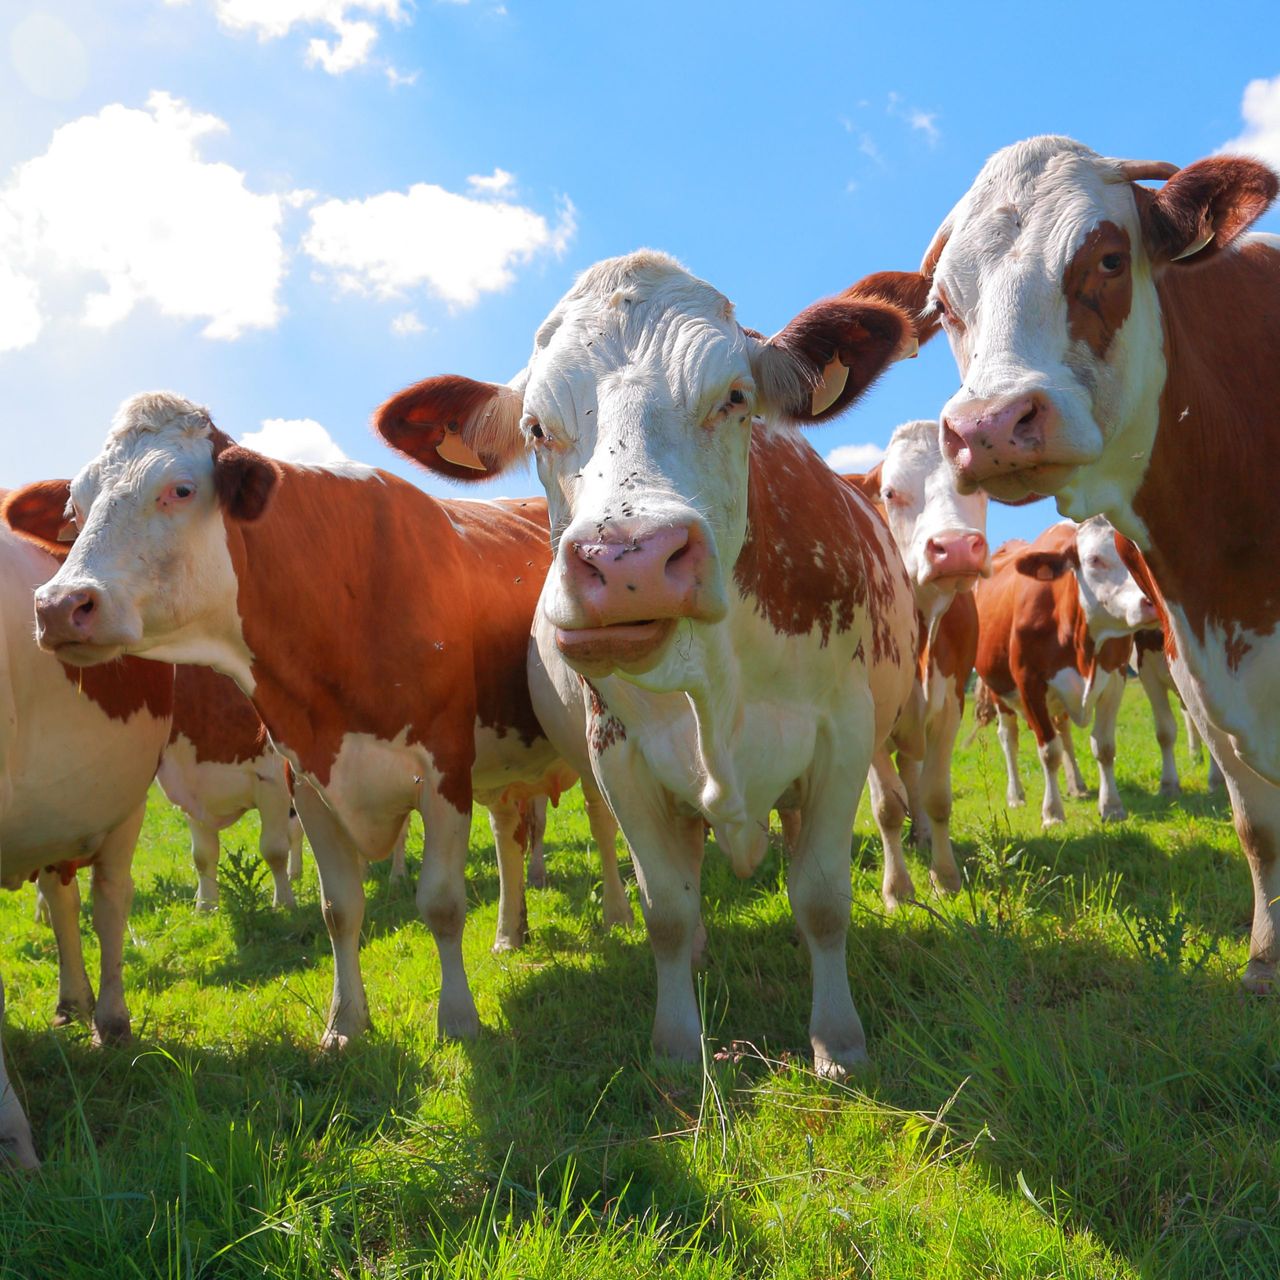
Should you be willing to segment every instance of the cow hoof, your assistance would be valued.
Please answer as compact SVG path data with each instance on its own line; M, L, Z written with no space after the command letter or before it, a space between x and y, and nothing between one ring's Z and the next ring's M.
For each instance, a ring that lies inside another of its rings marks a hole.
M108 1018L95 1022L93 1039L94 1045L100 1047L113 1046L117 1047L128 1044L132 1037L130 1020L127 1016Z
M437 1029L439 1038L453 1040L474 1040L480 1033L480 1023L478 1013L473 1004L468 1008L446 1010L443 1005L438 1011L437 1020Z
M958 869L953 867L944 870L934 869L930 871L930 878L935 890L942 894L950 895L958 893L962 890L962 878Z
M624 929L630 929L634 926L635 920L634 913L628 900L621 904L606 905L603 914L603 922L606 929L620 928Z
M1118 806L1100 811L1100 817L1103 822L1116 822L1126 820L1128 816L1127 812L1123 806Z
M351 1037L331 1027L327 1028L320 1041L320 1049L322 1053L338 1053L344 1051L350 1042Z
M55 1028L61 1028L71 1025L76 1022L89 1022L92 1017L93 1011L93 1005L85 1007L71 1001L58 1001L51 1025Z
M0 1133L0 1165L9 1162L23 1170L34 1171L40 1168L40 1162L36 1154L29 1130L24 1119L21 1128L9 1133Z
M1255 995L1268 995L1274 990L1275 976L1275 964L1263 961L1250 961L1241 978L1241 985L1246 992Z
M706 949L707 933L704 922L700 918L694 932L691 947L691 968L698 968L703 964Z
M527 876L527 884L530 888L541 889L545 889L547 885L547 877L545 867L536 868L531 864L528 869Z
M490 951L497 956L519 950L524 946L524 936L511 936L498 934L492 946Z
M1026 802L1025 796L1009 795L1006 798L1006 807L1012 809L1018 809L1024 807Z
M1161 797L1170 799L1180 797L1182 793L1180 782L1176 781L1170 782L1161 782L1159 788L1159 793Z
M814 1061L814 1070L817 1077L841 1083L851 1074L866 1068L870 1061L865 1044L858 1044L842 1050L815 1050Z
M210 899L196 898L194 902L195 911L203 913L212 912L216 910L218 905L217 899Z
M1042 821L1042 827L1047 830L1065 823L1065 815L1048 814L1043 816Z

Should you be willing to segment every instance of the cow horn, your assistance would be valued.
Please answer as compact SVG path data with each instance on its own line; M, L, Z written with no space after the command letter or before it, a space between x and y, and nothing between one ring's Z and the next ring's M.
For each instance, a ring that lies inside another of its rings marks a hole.
M1179 171L1179 166L1167 162L1139 160L1118 160L1113 162L1116 166L1121 179L1129 182L1144 180L1167 180Z

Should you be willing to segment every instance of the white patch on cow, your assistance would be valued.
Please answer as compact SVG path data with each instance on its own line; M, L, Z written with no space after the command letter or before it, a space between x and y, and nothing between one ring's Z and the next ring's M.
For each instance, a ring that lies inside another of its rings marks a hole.
M1091 692L1084 677L1073 667L1066 667L1052 674L1048 679L1048 692L1046 700L1050 713L1055 716L1065 713L1077 724L1083 726L1087 723L1092 710L1092 699L1087 695ZM1009 700L1002 695L1002 700Z
M1085 521L1075 528L1079 567L1076 574L1079 597L1091 638L1097 644L1132 633L1144 627L1151 627L1156 621L1152 605L1121 560L1115 544L1115 529L1104 517L1096 516Z

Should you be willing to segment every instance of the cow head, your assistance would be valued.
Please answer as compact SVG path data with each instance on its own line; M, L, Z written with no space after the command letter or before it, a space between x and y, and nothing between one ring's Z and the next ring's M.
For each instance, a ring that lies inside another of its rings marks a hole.
M977 579L991 574L990 555L985 535L987 498L984 493L960 494L955 487L950 468L939 446L936 420L921 420L902 424L893 433L879 468L879 499L883 506L894 540L902 554L915 593L917 608L930 620L942 614L958 593L971 590Z
M1105 510L1130 525L1129 506L1145 471L1158 420L1158 401L1165 375L1156 280L1164 271L1192 269L1226 250L1275 198L1278 178L1265 165L1239 156L1215 156L1180 170L1170 164L1107 159L1068 138L1045 136L1013 145L992 156L935 237L920 273L885 273L880 293L903 301L920 299L946 332L964 382L940 415L942 443L962 489L983 488L998 500L1015 502L1053 493L1062 512L1076 519ZM1144 180L1165 180L1157 190L1139 184Z
M1096 644L1157 624L1157 613L1153 603L1122 562L1117 546L1115 529L1103 516L1089 518L1077 527L1063 521L1037 542L1037 549L1021 554L1014 563L1018 573L1051 582L1069 572L1075 575L1080 604L1090 636ZM1048 549L1042 547L1046 540L1053 545Z
M598 264L584 273L539 329L528 367L507 387L452 377L431 378L395 396L376 413L375 427L389 444L438 472L465 479L495 473L531 450L548 497L554 558L540 605L565 659L583 674L650 674L650 688L673 684L658 671L678 624L714 624L727 614L732 572L746 532L748 454L753 422L784 424L817 422L845 409L889 361L915 349L910 323L900 310L877 300L832 300L811 305L770 340L741 327L729 300L665 255L644 251Z
M252 521L265 509L280 473L275 463L235 445L212 425L206 411L174 394L152 393L133 397L120 407L102 452L79 473L70 486L28 486L9 496L4 517L23 536L48 540L66 557L58 572L34 595L39 645L71 664L94 665L125 653L226 666L225 647L238 632L235 576L228 549L226 521Z

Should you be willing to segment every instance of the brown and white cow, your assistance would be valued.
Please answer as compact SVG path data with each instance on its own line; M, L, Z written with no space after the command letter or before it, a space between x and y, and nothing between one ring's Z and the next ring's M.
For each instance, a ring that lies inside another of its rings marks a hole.
M915 845L931 849L931 881L942 892L958 892L962 883L950 839L952 755L963 712L965 689L976 659L979 619L972 590L978 579L991 573L986 535L986 494L959 495L939 446L935 420L917 420L896 427L882 460L870 473L842 477L877 503L902 554L915 597L920 633L918 674L915 695L895 732L898 770L904 785ZM896 788L881 785L874 794L885 853L882 895L889 909L916 895L902 849L901 832L905 816Z
M827 301L808 308L769 341L740 326L730 301L665 255L643 250L588 269L538 329L531 361L509 386L439 376L411 387L382 407L375 424L388 442L435 470L462 477L498 472L532 451L548 496L554 557L537 613L534 696L585 716L591 768L631 844L657 973L654 1049L661 1055L696 1061L702 1041L690 962L698 924L705 823L739 875L749 876L765 853L770 808L800 809L801 829L789 871L789 896L814 969L810 1035L818 1071L837 1074L865 1057L865 1037L850 994L845 952L850 906L850 837L863 777L910 694L915 656L915 612L898 551L870 504L839 480L792 425L820 420L847 407L888 362L915 349L909 320L896 308L868 301Z
M122 966L124 932L132 894L131 864L149 787L169 730L174 669L163 664L128 660L97 670L83 672L66 666L33 644L30 619L32 593L57 569L57 558L0 527L0 881L9 889L37 877L53 902L71 898L55 891L83 865L91 865L94 891L93 920L102 955L97 1003L83 961L76 894L70 911L51 912L59 950L59 997L54 1023L91 1016L98 1041L122 1041L130 1036L130 1019L124 997ZM9 1084L0 1049L0 1152L27 1166L37 1163L26 1118ZM67 483L49 482L33 490L52 497L59 514L66 501ZM63 521L59 517L45 531L54 546ZM8 496L6 504L22 503L21 493Z
M267 731L252 704L230 678L206 667L182 666L176 669L173 727L156 778L169 800L184 811L191 834L192 854L198 877L196 908L211 910L218 904L219 832L255 808L260 818L259 850L273 877L273 907L292 906L295 900L291 882L301 875L302 828L293 810L286 760L273 749Z
M1151 707L1157 741L1162 755L1160 794L1174 797L1182 792L1174 749L1177 736L1177 721L1169 703L1169 694L1179 697L1165 654L1164 633L1159 630L1139 631L1134 638L1134 662L1138 676ZM1205 753L1202 739L1189 712L1183 706L1183 715L1190 756L1195 763L1201 763ZM1207 785L1210 792L1223 786L1222 773L1210 752Z
M1280 953L1280 595L1276 589L1280 523L1275 518L1275 460L1280 450L1280 240L1245 233L1280 191L1280 178L1263 163L1220 154L1187 166L1109 159L1068 138L1040 136L993 155L937 234L919 273L888 274L878 281L883 295L917 302L945 325L964 383L942 411L942 439L963 488L983 487L996 498L1018 501L1033 493L1052 494L1061 512L1077 520L1101 512L1137 544L1167 616L1171 668L1177 688L1224 774L1254 884L1254 915L1245 985L1259 990L1271 987Z
M360 859L388 857L411 809L423 816L424 848L416 899L441 954L438 1027L448 1035L475 1035L479 1022L463 966L461 944L466 905L464 871L473 796L489 807L501 866L497 948L519 945L524 931L522 816L530 794L557 793L575 780L544 736L532 708L525 676L530 625L549 557L543 501L439 502L394 476L355 464L304 466L279 463L232 443L199 407L168 392L135 396L121 407L102 452L72 482L72 514L80 531L63 567L35 597L39 643L72 664L90 668L126 652L214 667L235 678L297 774L295 802L315 855L335 960L333 996L323 1043L338 1046L370 1025L358 954L365 899Z
M1119 559L1113 528L1097 516L1079 526L1066 522L1056 523L1030 544L1019 541L1003 544L993 559L993 576L976 590L979 625L977 673L997 701L1000 737L1008 774L1007 803L1016 808L1025 802L1017 761L1018 714L1025 717L1035 736L1046 781L1041 816L1046 827L1065 819L1057 773L1065 760L1068 794L1081 797L1089 793L1074 754L1069 722L1084 726L1093 720L1091 745L1100 770L1098 809L1104 821L1126 817L1114 775L1116 721L1123 694L1133 632L1155 620L1155 609Z

